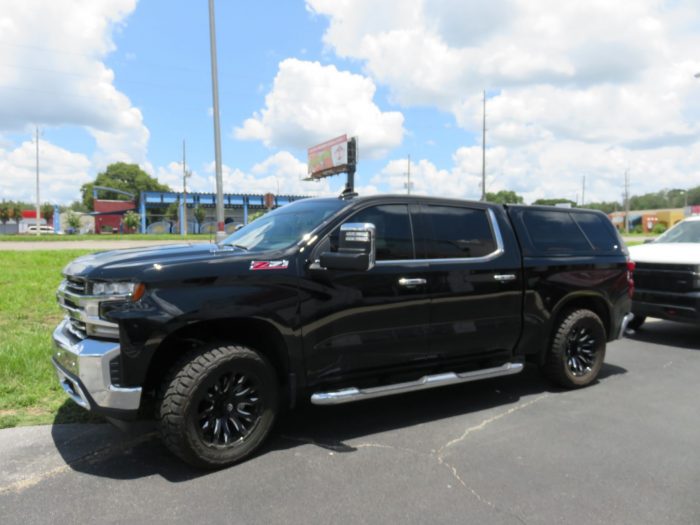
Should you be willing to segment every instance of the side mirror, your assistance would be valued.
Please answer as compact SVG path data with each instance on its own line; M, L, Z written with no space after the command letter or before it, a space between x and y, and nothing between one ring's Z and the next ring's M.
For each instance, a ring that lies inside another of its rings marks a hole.
M654 239L645 239L643 242L643 244L647 244L655 242L654 241Z
M341 225L338 252L325 252L320 254L319 261L321 266L327 269L365 271L374 268L376 251L375 246L376 230L374 224L368 223L348 223Z

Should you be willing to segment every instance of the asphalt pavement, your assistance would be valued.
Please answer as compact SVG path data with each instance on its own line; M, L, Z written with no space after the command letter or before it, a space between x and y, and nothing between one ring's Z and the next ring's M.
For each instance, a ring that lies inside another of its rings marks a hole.
M211 473L190 469L169 454L146 425L125 434L109 425L64 425L0 430L0 520L3 524L80 523L262 523L324 523L627 524L700 524L700 407L700 327L650 321L638 333L611 345L598 383L575 392L552 389L533 368L513 376L336 407L305 407L286 416L265 448L255 457L237 466Z

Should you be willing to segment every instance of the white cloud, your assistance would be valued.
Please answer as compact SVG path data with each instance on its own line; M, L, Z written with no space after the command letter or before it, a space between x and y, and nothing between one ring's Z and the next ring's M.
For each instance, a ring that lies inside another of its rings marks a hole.
M136 0L105 0L86 2L77 2L69 0L23 0L19 2L5 2L0 16L0 92L3 102L0 106L0 130L10 132L21 131L34 124L49 126L77 125L84 128L95 138L97 149L94 160L98 169L113 161L145 162L149 133L144 125L141 112L114 85L114 74L103 62L106 55L115 49L112 34L135 8Z
M580 190L582 176L587 175L586 200L619 199L624 171L629 165L635 193L698 184L700 168L697 162L700 146L700 82L692 76L700 70L700 11L695 1L620 0L616 2L562 2L555 0L499 0L487 3L476 0L400 0L339 2L332 0L307 0L308 9L330 20L323 42L339 56L362 61L367 75L388 87L395 102L407 106L428 106L453 113L457 124L481 137L481 90L488 89L488 190L514 189L531 198L565 196L573 199ZM462 148L455 154L455 165L446 169L417 163L416 184L426 183L430 193L478 197L481 189L471 181L466 186L454 179L455 174L466 177L479 176L481 168L479 145ZM377 178L396 189L397 175L391 162Z
M63 149L41 139L39 144L40 164L40 201L45 202L67 204L80 197L79 189L81 185L92 180L89 174L91 163L86 156ZM14 149L0 149L0 200L22 200L28 202L36 202L36 144L28 140Z
M411 193L417 194L457 198L477 199L480 194L479 186L481 178L477 176L476 164L480 165L481 153L474 148L462 148L453 156L454 164L448 169L440 169L428 160L411 161L410 173L411 181ZM408 162L404 159L391 160L377 175L371 179L371 183L382 190L392 193L402 194L407 192L408 176Z
M287 59L281 62L271 90L265 98L265 107L233 131L236 138L260 140L269 146L297 148L304 149L338 135L358 136L361 154L370 157L380 156L402 143L404 116L398 112L382 112L373 100L376 89L375 84L368 78L345 71L339 71L334 65L324 66L317 62Z
M225 165L222 166L223 187L224 193L252 193L256 194L273 193L301 195L311 195L316 196L333 194L327 179L316 182L308 182L301 179L306 176L306 164L300 161L290 153L286 151L280 151L255 165L247 172L238 168ZM213 162L205 165L201 172L194 170L187 181L188 191L214 193L216 189L215 166ZM168 185L176 191L182 191L182 164L178 162L171 162L168 166L158 168L157 177L160 182Z
M524 197L526 203L530 203L539 198L566 198L579 202L582 197L582 178L586 177L585 201L621 201L625 171L629 170L632 195L657 191L662 188L688 188L689 175L694 186L700 178L700 141L688 146L672 146L643 150L564 140L542 140L518 147L499 147L487 149L487 169L486 186L488 193L511 189ZM453 155L451 166L441 168L424 159L411 163L411 178L413 193L445 197L479 200L481 193L481 148L477 146L460 147ZM407 163L405 159L394 159L370 180L377 190L395 193L406 193Z

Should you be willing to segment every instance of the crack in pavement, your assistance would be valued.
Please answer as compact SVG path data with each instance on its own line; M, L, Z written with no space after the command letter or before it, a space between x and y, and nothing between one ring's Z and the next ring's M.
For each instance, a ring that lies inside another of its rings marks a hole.
M526 521L520 516L506 509L501 508L491 501L482 496L473 488L466 483L455 466L446 461L444 456L447 449L463 441L472 433L482 430L492 423L534 404L550 396L548 393L512 407L505 411L484 420L477 425L468 428L457 438L451 440L437 450L433 450L429 453L380 443L359 443L355 445L349 445L340 441L330 442L321 442L309 437L282 435L281 438L300 443L312 445L337 452L352 452L362 448L380 448L406 452L435 459L439 465L446 467L450 472L453 478L479 502L497 512L501 512L514 518L525 525Z
M437 452L438 457L441 457L445 450L450 447L465 440L471 433L482 430L483 429L490 424L513 413L528 407L550 396L550 394L543 394L534 399L531 400L512 407L506 411L498 414L481 422L480 424L467 428L461 436L450 441L441 447Z
M470 435L475 432L482 430L492 423L523 409L528 407L548 397L551 394L543 394L533 399L510 408L507 410L484 420L477 425L467 428L460 437L451 440L437 450L432 452L439 464L443 465L449 469L455 479L481 503L486 505L494 510L508 515L516 519L523 524L527 522L519 515L506 509L501 508L481 495L464 481L457 468L445 460L444 456L447 449L457 444L462 442Z
M0 495L11 492L20 493L54 476L70 471L73 467L88 463L93 464L111 457L115 454L127 449L148 441L157 435L154 431L137 437L133 439L104 447L88 453L80 457L47 471L41 472L30 477L16 481L10 484L4 486L0 486Z
M340 441L328 442L324 442L301 436L279 435L280 438L300 443L313 445L336 452L342 453L355 451L362 448L380 448L406 452L423 456L431 456L431 454L425 453L412 449L377 443L360 443L353 445L346 444Z

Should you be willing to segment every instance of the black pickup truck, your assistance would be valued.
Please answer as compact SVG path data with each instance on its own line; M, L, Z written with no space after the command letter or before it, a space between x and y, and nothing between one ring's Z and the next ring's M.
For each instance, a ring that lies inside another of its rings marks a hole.
M581 387L594 382L602 366L607 342L619 338L630 316L631 274L625 247L607 218L599 212L545 207L509 206L414 196L378 196L365 198L325 198L301 200L267 213L218 244L197 244L105 252L81 257L66 266L57 299L67 315L52 334L57 348L53 361L63 388L78 405L108 417L126 421L143 415L144 407L154 407L164 442L173 452L191 464L211 468L233 463L250 455L268 435L279 411L305 399L323 406L517 373L528 361L540 366L548 377L562 387Z

